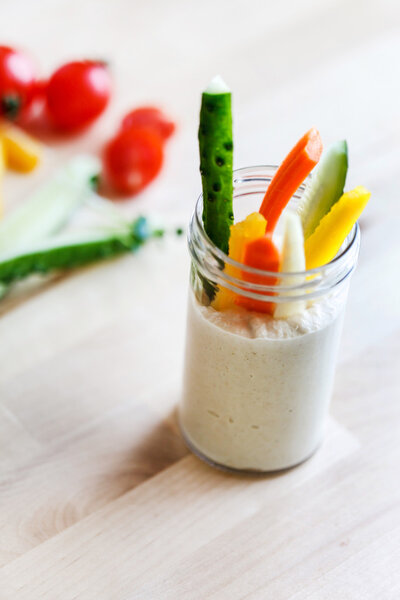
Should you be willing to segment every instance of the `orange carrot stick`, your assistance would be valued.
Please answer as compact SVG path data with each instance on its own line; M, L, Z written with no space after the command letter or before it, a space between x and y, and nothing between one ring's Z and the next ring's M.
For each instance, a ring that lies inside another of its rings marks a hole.
M322 143L319 132L313 127L300 139L284 160L277 171L267 190L259 211L267 220L266 232L273 232L277 222L284 208L298 188L313 168L317 163L322 153Z
M245 246L243 261L245 265L262 270L277 272L279 269L280 259L279 252L272 239L272 234L267 234L262 237L247 243ZM250 310L272 314L274 309L274 303L256 300L242 296L237 296L235 303ZM277 282L277 277L253 274L242 271L242 277L244 281L264 285L273 285Z

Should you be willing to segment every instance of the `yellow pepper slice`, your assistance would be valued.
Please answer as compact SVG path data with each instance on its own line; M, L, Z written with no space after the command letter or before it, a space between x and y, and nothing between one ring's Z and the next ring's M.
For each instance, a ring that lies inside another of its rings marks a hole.
M230 227L229 252L229 257L238 262L242 262L245 244L261 237L265 234L267 221L259 212L254 212L249 215L242 221ZM221 287L218 292L212 304L216 310L221 310L229 308L234 305L235 293L225 287ZM230 265L226 265L225 272L232 277L238 277L240 274L240 270Z
M359 186L351 191L344 193L331 209L321 220L319 225L313 233L305 242L306 268L311 269L321 266L329 262L335 257L346 237L361 214L367 203L371 194L364 186Z
M10 124L2 124L0 128L0 134L3 140L5 160L6 166L11 169L20 172L26 173L31 171L39 164L41 156L41 145L30 136L20 129Z

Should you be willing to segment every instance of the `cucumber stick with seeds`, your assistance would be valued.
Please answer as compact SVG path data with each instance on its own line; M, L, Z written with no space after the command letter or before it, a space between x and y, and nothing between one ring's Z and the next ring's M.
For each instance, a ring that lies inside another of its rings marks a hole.
M0 257L0 283L9 284L35 273L48 273L52 271L78 267L95 261L138 249L148 238L157 235L157 231L152 231L145 217L139 217L132 223L127 223L104 227L71 232L58 235L32 245L29 249L20 250Z
M230 227L233 223L233 142L231 104L231 92L219 76L213 79L202 95L199 132L200 168L203 192L203 221L205 230L209 237L215 245L227 254L229 249Z
M348 167L348 149L346 141L338 141L329 147L316 168L315 173L308 184L298 207L298 212L301 218L303 227L304 237L306 239L314 232L323 217L329 212L332 207L341 197L343 193Z

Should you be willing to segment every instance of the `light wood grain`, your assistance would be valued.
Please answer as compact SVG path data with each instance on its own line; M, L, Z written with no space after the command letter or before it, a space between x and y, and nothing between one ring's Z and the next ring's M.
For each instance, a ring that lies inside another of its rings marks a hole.
M362 221L362 250L351 287L326 442L310 461L291 471L264 478L232 476L209 468L187 452L180 436L174 412L180 396L189 261L184 239L171 238L150 245L137 254L49 279L36 278L17 287L0 305L0 600L43 599L184 600L397 600L400 596L399 556L400 540L399 432L400 364L400 212L399 203L400 125L399 112L400 10L397 2L372 0L204 1L53 0L3 0L0 4L1 41L30 47L45 71L73 56L99 56L110 60L115 76L115 99L104 117L83 136L48 145L42 168L29 178L8 174L5 183L6 212L11 210L64 160L78 151L97 152L125 110L141 102L160 102L178 121L178 130L167 151L165 167L159 179L134 201L120 205L125 214L158 213L171 224L187 223L200 187L196 138L199 92L216 72L222 73L234 91L235 166L279 162L292 142L311 125L318 126L326 143L346 136L351 147L349 185L365 184L374 193Z
M114 586L117 593L122 593L124 586L123 582L127 577L138 591L148 582L153 587L155 579L163 581L170 569L188 555L233 529L246 523L248 519L265 510L270 505L286 502L287 494L293 502L294 489L322 472L327 472L330 466L357 449L357 442L351 435L337 425L332 424L325 445L313 459L284 477L278 475L267 478L243 478L226 475L212 471L193 457L188 457L149 482L124 496L118 501L100 511L78 524L80 531L79 537L70 529L62 535L81 547L86 546L86 550L79 552L79 562L75 560L76 545L71 555L63 553L63 581L68 581L68 587L64 592L58 584L59 573L55 570L53 579L46 565L41 565L40 552L34 569L29 569L27 582L15 579L15 585L9 588L9 594L26 589L29 598L32 588L38 587L37 592L41 598L49 597L56 592L72 597L77 594L83 579L88 587L85 593L88 598L95 598L104 582L98 583L98 560L93 553L101 548L102 558L111 566L107 578L110 593ZM19 560L3 570L6 575L6 581L14 581L13 568L20 572ZM118 555L114 552L115 540L120 540ZM159 544L159 552L154 553L153 543ZM60 543L56 539L48 541L50 546ZM34 561L35 550L27 554ZM48 571L44 582L42 569ZM49 557L55 550L48 548ZM81 559L87 564L82 569Z

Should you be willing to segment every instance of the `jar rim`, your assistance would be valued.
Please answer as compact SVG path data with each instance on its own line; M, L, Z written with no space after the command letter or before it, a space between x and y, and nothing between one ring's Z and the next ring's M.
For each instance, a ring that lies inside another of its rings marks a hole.
M329 289L344 280L354 269L357 259L360 240L360 229L357 221L343 243L341 249L332 260L318 267L295 272L268 271L248 266L231 258L223 251L214 244L205 231L202 218L203 194L199 194L191 220L188 238L188 244L193 259L199 260L200 245L204 250L220 267L217 274L213 269L213 274L222 280L222 284L232 289L240 287L241 290L253 290L256 294L265 293L287 292L291 293L304 290L309 299L310 286L316 290L318 288L326 290L326 285L320 287L323 280L328 284ZM249 194L261 193L261 191L255 192L240 193L238 184L269 182L279 167L275 165L256 165L249 167L244 167L234 170L234 198ZM270 285L251 283L233 276L223 271L226 264L243 273L267 277L279 278L279 285ZM305 187L304 182L298 189L292 198L300 199ZM293 285L293 281L297 278L301 282ZM206 269L210 267L209 260L206 265ZM285 286L285 281L290 284Z

